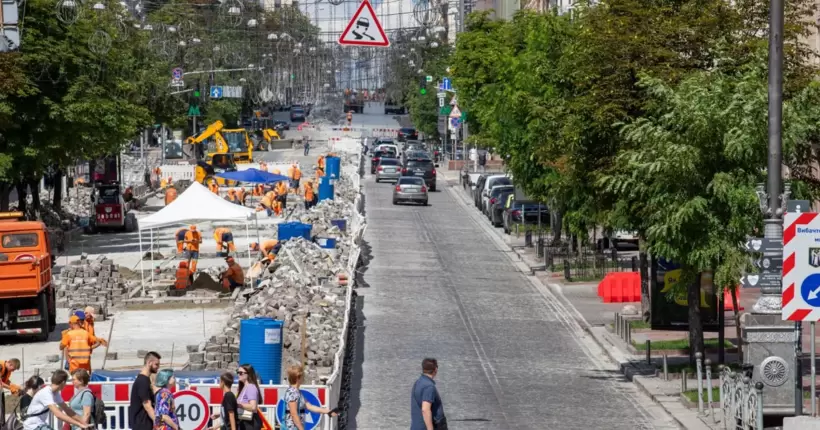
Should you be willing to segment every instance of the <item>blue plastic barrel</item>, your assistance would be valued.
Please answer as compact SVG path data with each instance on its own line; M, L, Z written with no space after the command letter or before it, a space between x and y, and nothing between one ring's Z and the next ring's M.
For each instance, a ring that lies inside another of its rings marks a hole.
M326 167L325 172L325 176L334 179L338 179L340 176L340 167L341 159L338 157L325 157L325 164Z
M345 219L334 219L336 220L331 220L331 225L336 226L341 232L345 232L346 230L347 220Z
M278 225L278 229L277 240L282 241L297 237L301 237L310 240L311 238L312 225L299 222L290 222L286 223L282 223Z
M322 178L318 187L318 201L327 200L334 200L334 195L335 193L334 186L327 177Z
M283 321L269 318L242 319L240 326L239 364L251 364L258 374L261 384L281 384Z
M334 238L317 238L317 244L322 248L331 249L335 249L336 245L336 239Z
M294 236L292 237L301 237L307 240L311 240L312 224L296 223L298 225L295 227Z

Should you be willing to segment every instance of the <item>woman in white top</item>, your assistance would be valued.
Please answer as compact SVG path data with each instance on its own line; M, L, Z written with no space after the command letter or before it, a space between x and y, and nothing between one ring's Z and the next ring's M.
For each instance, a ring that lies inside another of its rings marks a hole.
M61 421L68 423L81 429L87 429L93 427L79 420L77 415L63 400L60 393L64 388L68 379L68 375L66 371L62 370L57 370L52 374L50 384L39 389L34 395L31 402L26 411L26 418L23 424L24 430L53 430L50 425L52 419L52 415Z

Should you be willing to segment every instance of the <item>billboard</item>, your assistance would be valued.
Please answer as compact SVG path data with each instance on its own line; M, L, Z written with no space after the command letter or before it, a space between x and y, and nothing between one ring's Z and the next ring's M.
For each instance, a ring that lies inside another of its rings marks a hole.
M649 273L651 301L650 322L652 330L675 330L688 331L688 310L687 289L679 286L674 294L672 288L679 278L682 272L679 264L660 258L652 258ZM695 281L700 287L700 302L701 318L704 331L719 331L718 316L719 305L713 280L713 273L706 271L697 275Z

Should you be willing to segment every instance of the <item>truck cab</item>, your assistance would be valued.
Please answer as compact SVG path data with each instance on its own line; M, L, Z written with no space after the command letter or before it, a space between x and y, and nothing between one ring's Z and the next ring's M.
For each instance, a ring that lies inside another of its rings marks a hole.
M36 340L45 341L56 326L56 295L52 280L52 269L55 260L51 252L51 246L46 225L38 221L24 221L22 212L0 212L0 336L35 336Z

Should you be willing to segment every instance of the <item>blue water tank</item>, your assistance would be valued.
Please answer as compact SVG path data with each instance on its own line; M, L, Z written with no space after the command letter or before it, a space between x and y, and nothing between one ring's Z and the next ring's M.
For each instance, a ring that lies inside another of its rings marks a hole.
M334 195L335 193L334 186L328 177L323 177L320 182L318 189L318 201L327 200L334 200Z
M318 245L322 248L329 249L335 249L336 245L337 242L335 238L317 238L316 241Z
M346 230L347 220L345 219L334 219L336 220L331 220L331 225L336 226L341 232L345 232Z
M340 171L341 159L338 157L325 157L325 164L326 167L325 172L325 176L334 179L338 179L340 176Z
M301 237L307 240L311 240L312 224L297 223L295 224L299 224L295 227L295 233L293 237Z
M312 225L298 222L289 222L287 223L281 223L278 225L277 236L277 240L282 241L297 237L302 237L307 240L311 240L311 235Z
M282 380L283 321L276 320L271 318L256 318L242 320L240 326L239 364L249 364L253 366L259 376L260 384L279 384Z

